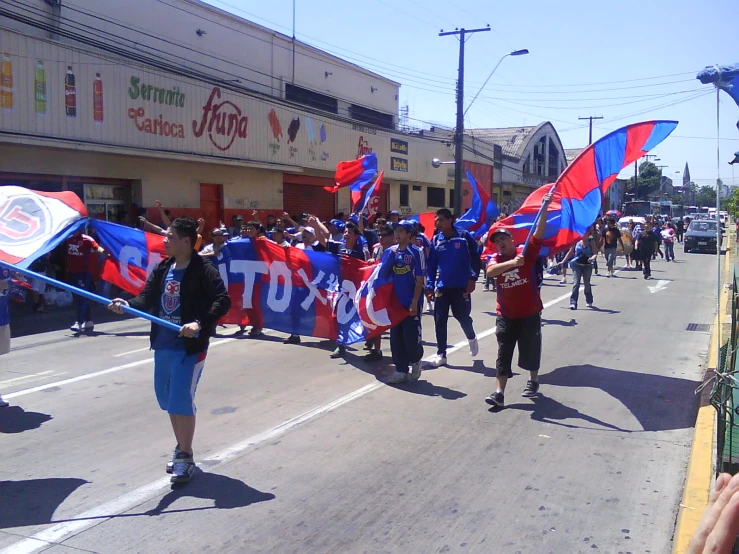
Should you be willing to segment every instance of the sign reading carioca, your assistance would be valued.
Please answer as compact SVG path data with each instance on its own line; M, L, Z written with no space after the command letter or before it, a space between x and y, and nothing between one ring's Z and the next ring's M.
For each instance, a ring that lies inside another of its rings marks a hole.
M202 108L203 112L200 122L193 120L192 127L195 137L199 138L203 136L207 129L208 137L213 145L221 151L226 151L230 149L236 139L247 139L248 117L242 114L242 110L232 102L226 101L218 102L221 98L222 94L219 87L213 87L207 102Z

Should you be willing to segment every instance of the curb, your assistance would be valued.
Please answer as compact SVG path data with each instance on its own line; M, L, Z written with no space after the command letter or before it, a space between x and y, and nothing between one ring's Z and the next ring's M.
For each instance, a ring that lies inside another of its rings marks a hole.
M716 412L709 401L710 387L703 388L698 411L682 499L680 503L673 543L673 554L686 554L690 541L698 526L708 502L715 472L714 461L714 438L716 430ZM725 286L729 281L735 243L733 236L729 236L724 263L723 283L720 306L722 310L727 304L729 296L729 288ZM708 362L703 381L718 366L717 345L719 330L719 313L715 319L710 341Z

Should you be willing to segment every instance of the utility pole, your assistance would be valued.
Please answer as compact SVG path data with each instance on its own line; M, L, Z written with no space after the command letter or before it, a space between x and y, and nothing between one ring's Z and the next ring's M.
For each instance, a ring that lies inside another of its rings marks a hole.
M578 120L588 120L589 122L589 145L592 144L592 140L593 120L601 120L604 118L601 116L591 116L587 117L579 117Z
M459 35L460 44L457 89L457 111L455 135L454 139L455 143L455 170L454 193L454 211L457 217L462 214L462 185L464 165L463 160L464 124L464 48L466 35L479 32L485 32L490 31L490 27L467 30L464 28L449 32L440 31L439 36Z
M634 201L638 200L638 161L634 160Z

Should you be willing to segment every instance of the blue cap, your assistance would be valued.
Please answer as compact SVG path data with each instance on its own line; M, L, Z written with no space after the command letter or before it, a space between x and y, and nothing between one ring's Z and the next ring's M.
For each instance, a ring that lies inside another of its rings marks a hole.
M290 227L284 230L290 234L294 234L296 233L296 229L294 227Z
M338 219L333 219L329 222L337 228L337 230L342 231L345 229L345 224L342 220Z
M398 223L398 227L401 227L405 229L408 233L412 233L415 232L414 222L410 220L403 220Z
M358 225L359 221L359 219L357 215L354 214L349 217L349 220Z

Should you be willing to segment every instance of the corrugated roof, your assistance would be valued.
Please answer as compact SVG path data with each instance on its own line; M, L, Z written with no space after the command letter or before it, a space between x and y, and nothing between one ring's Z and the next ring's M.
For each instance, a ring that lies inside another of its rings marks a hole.
M503 154L510 156L517 156L520 148L525 143L527 139L539 126L527 126L525 127L496 128L466 129L464 133L488 142L492 142L501 146Z

